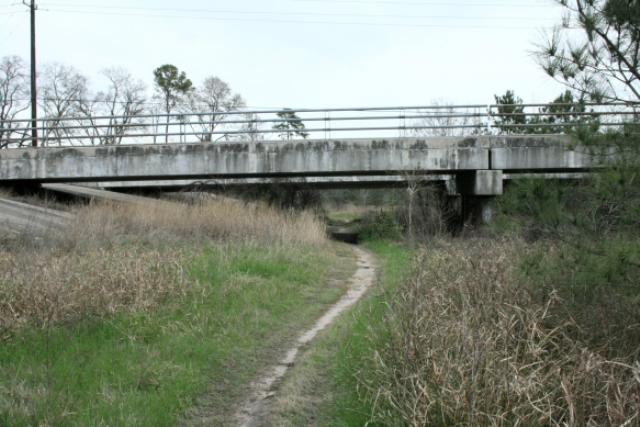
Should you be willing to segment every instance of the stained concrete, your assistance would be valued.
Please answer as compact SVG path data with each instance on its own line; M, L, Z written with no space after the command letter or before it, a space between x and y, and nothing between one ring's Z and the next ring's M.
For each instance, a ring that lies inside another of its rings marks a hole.
M408 175L370 175L336 176L291 177L235 178L220 178L196 180L192 179L186 180L160 180L126 181L83 182L76 184L85 187L127 191L155 189L159 190L174 191L187 188L206 189L219 189L240 188L270 185L290 185L315 189L371 188L384 187L404 187L409 179L421 182L429 182L446 181L456 178L451 174L426 174L418 175L412 174Z
M112 202L135 203L149 204L150 203L166 203L155 199L121 193L83 186L66 184L49 183L42 185L42 189L90 200L98 200Z
M82 147L72 147L0 150L0 184L8 185L17 184L24 185L57 182L114 182L112 188L136 187L127 183L140 182L140 188L154 183L175 181L184 185L195 180L206 182L211 186L238 185L269 185L281 180L300 181L318 187L345 187L357 185L398 185L413 176L446 182L450 193L493 196L502 194L502 180L522 174L574 174L591 170L604 164L603 157L578 144L570 137L562 135L537 135L533 136L498 136L282 141Z
M345 175L368 175L410 172L442 173L468 170L513 169L582 169L592 167L596 161L592 156L573 147L573 141L565 136L511 137L482 136L471 138L418 138L275 141L244 143L217 143L84 147L74 147L4 150L0 152L0 180L78 181L148 179L210 178Z
M73 220L73 215L65 212L24 203L9 199L3 198L0 201L0 237L4 235L14 236L22 234L29 235L42 235L61 231Z
M489 153L487 149L460 139L451 140L441 139L430 140L409 138L375 140L369 139L290 142L277 141L248 143L218 143L91 147L75 147L3 150L0 154L0 180L76 181L190 178L288 176L372 174L383 174L393 171L401 172L427 170L434 171L488 169Z

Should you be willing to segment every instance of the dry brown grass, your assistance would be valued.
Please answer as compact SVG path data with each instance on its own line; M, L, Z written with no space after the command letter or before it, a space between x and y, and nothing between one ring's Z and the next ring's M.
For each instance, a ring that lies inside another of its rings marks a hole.
M374 360L375 372L364 372L360 376L375 404L374 419L384 425L565 426L640 426L640 363L632 360L608 360L586 349L570 337L567 331L574 326L570 319L551 319L551 306L564 303L553 293L540 301L518 281L514 264L517 254L525 250L519 242L478 240L454 243L439 242L437 249L424 250L416 261L414 274L389 309L388 328L382 336Z
M65 230L58 229L43 233L19 235L0 241L0 341L25 325L46 327L93 316L107 316L124 311L144 311L152 308L169 297L178 297L189 290L189 281L183 269L190 257L208 244L222 244L236 247L247 244L257 244L276 248L283 245L323 245L326 241L324 225L310 213L284 213L264 205L245 203L229 199L211 199L192 204L152 201L145 203L120 204L116 203L94 204L73 210L75 218Z
M182 267L184 260L181 254L167 249L161 251L131 247L114 250L93 249L83 253L74 251L62 254L50 254L40 253L35 256L27 257L22 254L0 253L0 331L7 333L26 325L45 328L55 324L66 323L89 316L104 316L127 310L144 311L152 308L169 297L185 293L188 288L186 275Z
M264 204L244 202L226 198L214 199L205 199L193 204L161 202L122 204L113 203L94 205L77 211L78 219L71 228L69 235L72 241L111 241L116 236L125 238L134 236L145 241L208 241L206 240L245 242L249 241L272 244L322 244L326 242L325 225L310 212L283 212Z

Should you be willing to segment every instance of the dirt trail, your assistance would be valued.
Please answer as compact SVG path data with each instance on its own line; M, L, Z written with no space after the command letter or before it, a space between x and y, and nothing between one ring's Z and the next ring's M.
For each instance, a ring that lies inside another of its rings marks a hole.
M325 313L315 324L311 329L304 331L286 352L280 361L266 370L260 378L251 384L251 395L239 408L234 417L234 425L245 427L258 427L263 425L262 420L267 408L269 400L273 397L280 382L289 369L295 364L298 355L304 346L308 345L319 333L334 322L338 316L357 302L373 284L375 276L373 256L361 249L354 247L358 260L358 269L350 280L350 287L346 294Z

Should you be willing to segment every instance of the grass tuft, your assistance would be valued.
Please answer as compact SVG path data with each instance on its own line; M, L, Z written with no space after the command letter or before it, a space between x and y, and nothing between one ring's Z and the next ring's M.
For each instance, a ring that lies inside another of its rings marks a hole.
M189 287L183 267L185 260L184 254L166 248L162 250L128 247L115 251L96 248L86 252L71 252L60 255L40 253L36 256L8 253L0 254L0 329L6 333L13 332L25 326L32 326L43 329L56 324L68 324L86 317L107 317L123 311L145 312L155 307L170 296L177 297L185 294Z
M570 332L575 325L571 318L555 318L556 307L565 303L553 290L542 298L528 288L521 278L516 260L526 249L517 241L474 240L462 242L441 242L420 252L414 265L414 272L390 305L386 325L378 334L380 344L370 356L374 369L360 374L361 384L365 386L373 406L373 421L386 425L489 425L493 426L524 425L537 426L638 425L640 413L640 365L631 358L608 359L582 345Z
M124 204L95 204L73 210L74 220L63 230L56 229L42 235L21 233L6 242L4 252L0 253L0 338L7 337L25 325L43 328L53 325L72 322L88 317L108 317L122 311L148 311L170 297L179 298L187 293L190 286L182 267L194 252L213 243L225 245L271 245L276 249L283 246L326 245L324 225L310 213L282 212L262 204L249 204L229 199L219 199L190 204L151 201L147 204L138 203Z
M261 203L249 203L227 198L220 198L215 200L206 199L194 204L159 202L147 204L103 204L91 206L78 211L78 220L71 229L70 235L72 242L103 241L111 241L116 237L141 239L146 242L186 240L191 242L216 241L254 242L274 244L324 244L326 240L325 225L311 213L295 211L285 212Z

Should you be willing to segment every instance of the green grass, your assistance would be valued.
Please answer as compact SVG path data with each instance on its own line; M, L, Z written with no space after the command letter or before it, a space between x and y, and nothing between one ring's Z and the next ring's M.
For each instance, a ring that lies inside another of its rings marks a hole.
M271 416L270 425L357 426L362 426L368 423L372 404L359 394L355 374L367 368L367 361L375 348L376 343L371 340L370 329L381 329L388 302L409 271L412 252L395 243L387 241L373 241L366 243L366 248L374 253L378 260L378 280L375 286L370 292L352 311L341 317L314 343L313 348L303 355L300 361L290 373L282 386Z
M270 356L300 328L312 323L326 307L342 295L345 284L331 279L347 279L355 267L353 256L347 248L336 246L319 248L211 247L196 256L188 267L194 282L198 283L186 297L163 305L158 311L142 314L122 314L108 320L86 320L81 323L42 330L29 330L0 345L0 425L13 426L42 425L96 426L105 425L166 426L175 425L199 397L207 407L220 409L213 420L222 424L237 401L244 397L248 382L271 360Z

